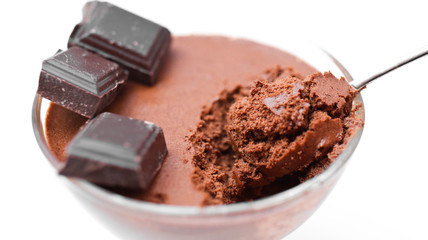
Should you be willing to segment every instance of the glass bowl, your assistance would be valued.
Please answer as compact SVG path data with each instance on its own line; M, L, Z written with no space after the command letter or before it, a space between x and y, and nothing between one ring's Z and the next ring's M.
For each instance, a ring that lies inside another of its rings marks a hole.
M158 204L135 200L110 192L91 183L83 180L61 176L60 178L90 212L110 230L118 236L125 239L223 239L279 239L286 236L298 227L313 214L333 188L335 184L342 174L347 163L359 142L363 129L362 127L352 138L340 156L322 173L313 178L286 191L258 200L227 205L203 207L177 206ZM317 47L305 44L288 42L276 47L293 54L321 71L330 71L336 76L343 76L348 81L352 81L352 77L342 65L335 58L325 51ZM33 105L32 114L33 129L38 143L42 151L54 167L58 168L59 164L56 158L49 148L46 139L44 122L49 101L36 95ZM358 95L354 102L363 105L358 113L364 122L364 108L361 95Z

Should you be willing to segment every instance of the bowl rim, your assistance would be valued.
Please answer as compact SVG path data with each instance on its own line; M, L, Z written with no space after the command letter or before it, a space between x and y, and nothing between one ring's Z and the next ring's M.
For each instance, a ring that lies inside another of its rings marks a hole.
M343 151L329 167L321 173L314 177L294 187L282 192L266 197L249 202L242 202L224 205L208 206L184 206L160 204L131 199L104 189L94 184L84 180L69 177L61 176L65 183L74 189L88 197L99 202L108 204L134 211L143 212L146 214L150 214L175 217L212 217L224 215L238 215L253 212L257 210L273 208L286 202L295 199L311 190L315 189L332 178L343 169L355 150L361 137L364 127L363 125L352 137ZM44 135L44 127L40 118L41 102L46 100L36 93L33 103L32 110L32 124L35 137L39 146L47 159L48 159L55 169L58 169L61 165L49 148ZM317 47L319 51L323 52L336 66L340 71L344 78L349 82L354 80L347 70L335 57L325 50ZM361 96L359 93L356 99L362 105L360 113L361 120L365 121L364 110L364 104ZM294 52L288 52L298 57ZM279 48L283 51L289 51Z

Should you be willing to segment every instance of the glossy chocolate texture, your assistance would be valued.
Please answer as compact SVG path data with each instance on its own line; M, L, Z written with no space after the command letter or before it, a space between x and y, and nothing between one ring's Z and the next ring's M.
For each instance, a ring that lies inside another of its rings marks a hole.
M171 34L167 29L155 23L124 10L106 2L90 2L85 5L83 12L83 21L76 26L71 35L68 42L69 46L77 45L87 49L118 63L130 72L130 78L148 85L153 85L156 81L162 65L166 57L169 47L171 39Z
M73 47L65 51L59 51L57 54L43 62L39 82L38 92L41 96L50 100L55 103L86 117L91 118L100 112L114 100L118 92L118 88L127 78L127 74L115 63L107 60L95 54L78 47Z
M104 186L142 190L146 190L159 170L165 157L167 154L167 150L163 133L161 128L152 123L139 120L111 113L105 112L93 119L83 126L79 132L71 142L67 148L67 159L64 166L59 173L63 175L82 178Z

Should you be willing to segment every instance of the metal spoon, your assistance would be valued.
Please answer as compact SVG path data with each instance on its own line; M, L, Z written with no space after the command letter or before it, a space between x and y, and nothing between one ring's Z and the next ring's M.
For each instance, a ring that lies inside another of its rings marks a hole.
M394 70L411 62L428 54L428 46L423 47L425 48L418 49L416 53L412 54L411 56L387 69L372 76L366 79L360 80L358 80L350 82L350 85L354 87L355 89L360 90L364 89L369 83L378 78Z

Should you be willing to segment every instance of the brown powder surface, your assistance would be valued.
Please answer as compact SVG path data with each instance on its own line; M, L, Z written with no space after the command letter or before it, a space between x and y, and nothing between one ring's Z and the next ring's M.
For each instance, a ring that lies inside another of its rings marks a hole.
M66 158L66 153L65 149L68 144L77 133L81 127L89 118L84 117L58 105L52 103L47 113L46 120L47 137L51 151L55 154L60 162L64 162ZM55 117L56 116L61 116L61 118ZM55 131L51 131L51 129L55 129Z
M231 91L222 91L217 100L203 110L196 131L189 137L194 151L192 162L196 169L193 176L193 181L197 188L209 193L204 204L221 204L252 200L287 189L320 173L339 155L347 141L354 131L362 125L352 110L352 101L358 92L349 86L343 78L337 79L330 73L316 73L304 78L290 68L275 67L267 71L255 82L251 88L238 86Z

